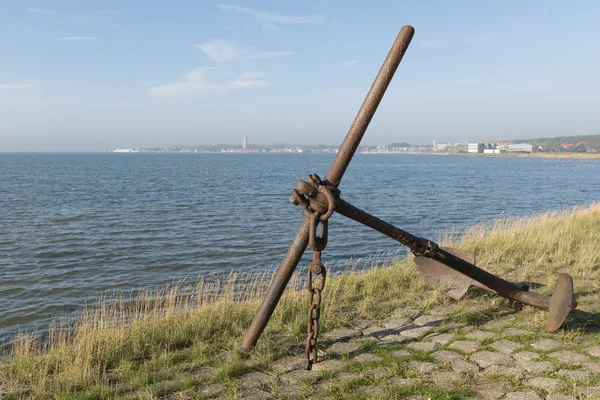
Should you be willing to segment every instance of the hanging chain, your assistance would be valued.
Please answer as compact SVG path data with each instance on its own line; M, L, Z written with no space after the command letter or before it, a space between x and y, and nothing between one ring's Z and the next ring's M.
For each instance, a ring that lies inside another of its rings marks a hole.
M326 269L321 260L321 252L327 247L328 229L328 219L333 213L335 206L335 198L332 189L324 184L317 175L313 174L308 177L308 189L303 190L304 194L295 188L292 197L293 204L301 204L304 212L310 223L309 228L309 246L313 252L313 257L307 272L307 276L305 287L310 292L310 305L308 310L307 327L307 336L305 346L305 357L307 360L307 370L311 370L313 364L317 362L317 344L319 329L319 324L321 309L322 291L324 290L326 275ZM327 212L321 213L312 209L307 198L312 198L316 197L318 193L323 193L327 201ZM313 276L321 276L317 287L313 287ZM321 235L317 236L317 230L319 223L321 226Z

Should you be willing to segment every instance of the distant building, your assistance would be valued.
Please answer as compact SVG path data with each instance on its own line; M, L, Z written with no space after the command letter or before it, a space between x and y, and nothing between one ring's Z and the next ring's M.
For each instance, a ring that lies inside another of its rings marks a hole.
M484 155L485 154L500 154L500 149L488 148L487 148L483 150Z
M433 152L441 151L446 150L449 146L449 144L447 143L438 143L434 138L433 143Z
M242 146L243 150L246 150L247 148L247 136L243 136L243 141Z
M483 143L468 143L468 152L471 153L483 153L485 148L485 144Z
M531 153L533 150L533 146L530 144L521 143L519 144L512 144L508 145L507 151L510 152L524 152Z

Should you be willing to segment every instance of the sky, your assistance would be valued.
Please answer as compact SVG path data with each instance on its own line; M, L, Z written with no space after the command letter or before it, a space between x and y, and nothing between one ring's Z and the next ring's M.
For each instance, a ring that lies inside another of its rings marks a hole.
M245 134L250 144L340 144L402 25L413 25L416 33L363 140L363 144L454 142L588 134L600 134L600 3L594 0L418 1L395 0L349 1L148 1L40 1L0 0L0 152L23 151L100 151L105 148L131 148L240 142Z

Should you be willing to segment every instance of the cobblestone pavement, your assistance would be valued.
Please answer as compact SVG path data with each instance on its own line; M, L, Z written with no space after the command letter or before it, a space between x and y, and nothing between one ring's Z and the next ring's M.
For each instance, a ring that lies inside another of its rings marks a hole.
M600 399L600 343L598 329L581 322L587 313L580 314L578 327L555 334L544 334L544 313L530 310L500 312L493 317L483 317L486 311L472 306L471 317L481 312L481 317L470 323L461 323L456 316L457 306L439 306L426 312L414 309L397 309L386 319L381 321L361 319L354 320L351 326L323 333L320 343L321 358L311 371L305 370L306 362L300 354L287 356L275 361L266 369L257 369L238 377L233 384L210 383L211 369L197 372L205 375L207 382L196 392L205 398L272 399L276 398L297 399L401 399L542 399L557 400L580 399Z

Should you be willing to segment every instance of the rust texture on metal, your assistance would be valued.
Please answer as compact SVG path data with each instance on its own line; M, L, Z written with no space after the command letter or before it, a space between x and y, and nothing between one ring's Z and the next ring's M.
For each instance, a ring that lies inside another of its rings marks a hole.
M546 332L555 332L562 326L571 310L577 305L574 294L572 277L565 273L560 273L558 279L557 285L550 302L549 309L550 310L546 328Z
M349 130L327 174L325 182L337 188L374 114L384 94L414 35L414 28L407 25L402 28L396 38L387 56ZM308 244L310 223L306 217L300 227L284 259L274 275L270 285L258 311L241 343L240 350L244 353L250 352L255 346L273 312Z
M313 258L307 272L307 278L305 288L310 292L310 299L307 324L307 336L305 346L305 356L307 360L307 370L311 370L313 364L317 362L317 345L321 308L322 292L325 286L326 269L321 260L322 252L327 247L328 233L328 220L335 210L336 200L340 192L330 184L321 180L315 173L308 176L307 182L301 181L293 191L290 199L293 204L302 206L302 211L310 222L308 244L313 252ZM328 204L318 209L310 204L310 198L315 198L321 193ZM313 286L313 276L321 276L318 287ZM317 233L319 223L323 229L320 237Z

